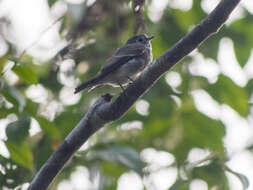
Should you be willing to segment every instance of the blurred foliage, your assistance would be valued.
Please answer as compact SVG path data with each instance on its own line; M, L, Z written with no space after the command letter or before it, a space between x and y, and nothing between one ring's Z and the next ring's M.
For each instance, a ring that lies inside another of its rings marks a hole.
M103 176L98 189L115 189L117 185L117 180L123 173L133 170L142 177L153 173L143 169L149 164L141 159L139 153L146 148L153 148L171 153L175 158L175 163L164 167L176 167L180 171L184 171L187 175L179 175L170 190L187 190L191 181L195 179L201 179L207 182L209 188L229 189L226 171L236 175L241 181L245 189L249 185L246 177L233 171L226 167L227 156L223 141L226 134L225 125L222 121L211 118L198 111L191 94L192 90L200 89L205 90L219 105L226 104L238 113L241 117L246 119L250 113L249 99L253 91L252 78L245 87L240 87L227 76L220 74L214 83L209 83L206 78L194 75L189 70L189 66L193 61L189 55L172 69L178 72L183 81L177 89L170 87L163 76L142 98L149 104L148 114L140 114L134 105L123 118L105 127L90 139L85 150L79 151L66 166L53 183L50 189L57 189L57 185L64 179L68 179L78 166L84 166L89 169L90 179L94 178L96 172ZM6 125L6 138L4 142L10 154L9 158L0 155L0 189L7 187L12 189L24 183L29 182L43 164L83 116L95 98L106 92L119 94L121 89L113 89L109 87L101 88L90 93L83 92L79 101L73 104L64 104L60 96L65 85L60 79L62 74L66 77L76 77L84 81L93 76L110 55L133 34L134 17L128 0L98 0L94 3L100 10L98 19L84 25L86 13L95 14L91 7L87 6L85 1L80 7L85 14L79 15L79 23L68 13L63 19L63 28L68 30L79 34L78 40L88 41L96 39L94 43L88 43L80 50L75 52L74 57L76 64L74 69L70 72L62 72L54 59L36 64L37 60L26 54L20 59L15 58L15 44L9 44L9 52L0 59L1 82L0 107L0 118L9 121ZM187 33L192 26L198 24L207 14L201 9L201 0L194 0L192 8L187 11L166 7L160 20L153 24L148 15L148 8L152 0L146 2L144 14L148 32L156 37L152 42L154 58L157 58ZM242 69L249 58L253 45L253 16L244 9L244 16L228 25L223 26L219 32L204 42L198 49L203 56L217 61L220 40L224 37L233 39L235 55ZM188 157L189 153L194 147L209 151L216 155L203 165L196 165L189 169ZM28 97L27 90L37 84L45 88L49 97L42 103ZM18 82L12 85L6 80L5 74L11 70L18 76ZM53 116L49 116L45 113L53 101L58 103L60 107ZM40 126L41 132L31 136L29 131L33 122ZM123 128L138 120L142 124L142 128ZM4 70L6 64L10 62L14 63L9 70ZM49 7L53 6L58 0L48 0ZM88 68L88 72L82 72L82 67ZM69 49L65 49L63 54L68 53Z

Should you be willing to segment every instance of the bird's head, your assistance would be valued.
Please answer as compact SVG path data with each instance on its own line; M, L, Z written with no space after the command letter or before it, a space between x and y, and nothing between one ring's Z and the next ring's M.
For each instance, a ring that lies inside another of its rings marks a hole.
M127 44L138 43L149 44L150 40L151 40L155 37L154 36L150 36L150 37L144 34L138 34L140 35L135 35L132 37L128 39Z

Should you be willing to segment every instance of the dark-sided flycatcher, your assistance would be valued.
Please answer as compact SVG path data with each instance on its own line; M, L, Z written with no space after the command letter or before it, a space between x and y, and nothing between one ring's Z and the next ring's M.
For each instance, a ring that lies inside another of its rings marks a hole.
M114 87L121 87L126 85L130 82L136 79L139 74L151 63L152 59L152 49L151 45L150 40L154 38L153 36L149 37L144 34L139 34L141 35L136 35L132 37L127 41L125 45L118 49L107 61L102 67L98 73L95 77L85 82L80 85L75 89L75 93L77 93L84 89L89 88L89 91L97 87L105 85L110 85Z

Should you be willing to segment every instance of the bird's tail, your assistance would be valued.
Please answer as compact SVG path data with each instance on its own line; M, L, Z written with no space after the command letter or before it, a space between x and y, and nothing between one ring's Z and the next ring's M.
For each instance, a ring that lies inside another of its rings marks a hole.
M98 85L100 84L98 83L100 79L97 75L96 77L93 78L88 81L81 84L77 87L75 88L75 92L74 92L75 94L87 88L91 88L90 87L93 89L94 88Z

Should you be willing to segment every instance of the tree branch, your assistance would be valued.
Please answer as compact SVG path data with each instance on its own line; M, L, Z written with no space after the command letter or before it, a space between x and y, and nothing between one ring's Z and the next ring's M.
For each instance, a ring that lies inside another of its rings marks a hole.
M132 4L133 11L135 18L134 34L137 34L139 30L140 29L141 29L143 34L144 33L146 32L146 25L144 20L143 11L145 3L146 0L133 0L132 2L133 6Z
M200 45L203 41L211 35L217 32L227 19L230 14L240 1L241 0L222 0L214 10L199 24L189 33L169 50L152 62L152 63L140 76L134 83L130 85L115 101L111 101L111 95L107 94L99 98L89 110L84 117L66 138L57 150L56 150L42 167L31 183L29 187L30 190L45 190L58 173L64 166L64 165L80 146L92 135L99 129L103 127L107 123L118 119L123 116L139 97L143 95L162 75L185 56Z

